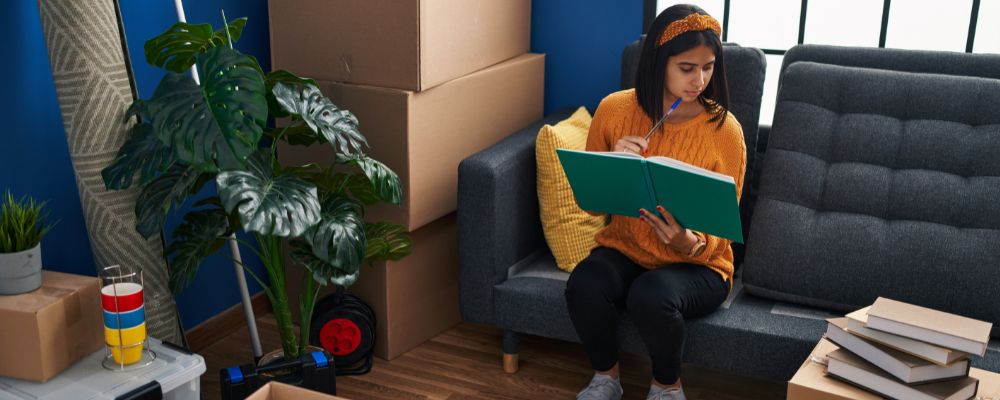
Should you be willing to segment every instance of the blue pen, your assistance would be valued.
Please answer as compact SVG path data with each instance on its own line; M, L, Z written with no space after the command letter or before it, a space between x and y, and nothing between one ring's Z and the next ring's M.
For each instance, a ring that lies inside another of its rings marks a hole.
M648 140L652 133L656 131L663 123L666 119L679 105L681 101L680 96L676 100L664 115L650 131L644 136L644 140Z

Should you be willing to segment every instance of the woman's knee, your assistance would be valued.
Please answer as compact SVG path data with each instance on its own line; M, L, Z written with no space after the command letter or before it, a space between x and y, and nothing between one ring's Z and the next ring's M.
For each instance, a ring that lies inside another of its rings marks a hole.
M600 266L592 263L581 262L571 273L567 281L565 294L567 298L589 294L595 294L601 292L601 275Z
M583 297L588 297L603 298L609 296L614 290L612 283L618 280L613 277L615 272L611 269L619 266L610 264L599 258L589 257L579 263L571 273L566 285L565 295L568 300Z
M634 281L629 291L626 304L628 313L643 316L658 315L664 317L677 317L682 318L680 310L679 297L676 289L652 274L647 273L641 276Z

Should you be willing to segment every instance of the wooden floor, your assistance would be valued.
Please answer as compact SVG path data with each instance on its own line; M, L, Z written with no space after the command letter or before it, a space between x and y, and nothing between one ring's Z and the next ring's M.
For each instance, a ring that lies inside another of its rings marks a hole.
M523 338L520 356L520 371L512 375L505 374L501 368L500 331L495 328L477 324L463 323L447 331L392 361L377 359L370 374L337 378L338 395L352 399L572 399L578 391L588 382L592 374L583 351L578 344L530 336ZM686 365L682 377L688 399L740 400L755 399L785 399L786 383L755 380ZM233 332L223 339L197 352L206 358L207 370L201 380L202 399L220 399L219 372L221 368L252 362L245 325L233 326ZM621 363L625 399L644 399L650 378L650 364L644 357L632 354L623 354ZM280 347L275 320L270 314L257 319L264 352Z

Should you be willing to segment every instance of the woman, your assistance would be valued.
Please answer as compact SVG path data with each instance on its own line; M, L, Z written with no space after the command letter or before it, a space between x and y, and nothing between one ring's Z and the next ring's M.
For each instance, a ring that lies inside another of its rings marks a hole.
M652 210L640 210L640 218L612 216L609 224L596 235L598 247L571 272L565 293L571 319L595 371L593 379L578 395L578 399L621 399L622 390L619 380L616 328L618 307L623 305L646 345L652 362L653 377L647 399L685 399L681 385L680 372L685 335L684 319L708 315L723 302L730 291L733 272L733 254L728 240L685 229L662 207L656 207L662 217ZM635 89L616 92L603 99L594 115L587 142L587 151L626 151L648 156L666 156L734 177L738 197L745 173L746 153L741 126L729 111L720 24L697 6L675 5L663 11L650 26L640 58ZM646 141L644 136L679 97L682 102Z

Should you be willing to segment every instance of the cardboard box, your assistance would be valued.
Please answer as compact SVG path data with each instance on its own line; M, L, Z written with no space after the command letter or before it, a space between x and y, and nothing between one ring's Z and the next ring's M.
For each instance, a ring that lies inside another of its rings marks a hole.
M822 338L812 352L810 357L805 360L800 368L788 383L787 390L787 400L879 400L881 397L836 379L825 377L826 366L814 361L813 357L825 359L826 355L840 347Z
M342 399L345 398L317 392L278 382L270 382L265 385L246 398L246 400L319 400Z
M531 0L268 0L272 67L320 80L421 91L529 52Z
M542 118L544 89L544 54L527 54L446 83L433 89L421 92L324 82L319 87L338 107L349 110L358 117L360 130L370 144L368 155L384 163L399 175L403 186L402 206L381 204L366 208L367 219L371 221L387 220L401 224L413 231L456 210L457 204L457 174L460 161ZM278 152L283 164L316 162L326 165L335 158L333 148L327 145L306 147L282 145Z
M374 310L376 318L376 356L389 361L461 322L458 300L457 219L454 213L429 224L409 234L413 241L412 253L399 261L380 262L373 265L362 265L359 280L347 290L361 298ZM301 291L303 268L288 268L289 277L286 282L294 321L299 321L298 295ZM320 292L318 299L335 291L331 287L325 287Z
M789 382L787 388L787 400L877 400L881 397L840 380L826 376L826 367L808 358ZM974 368L970 369L970 376L980 379L977 397L1000 399L1000 374ZM826 354L835 350L840 347L822 338L812 352L812 356L825 359Z
M0 371L0 376L43 382L55 376L78 360L100 349L103 345L103 326L100 295L100 280L96 278L42 270L42 287L32 292L10 296L0 296Z

